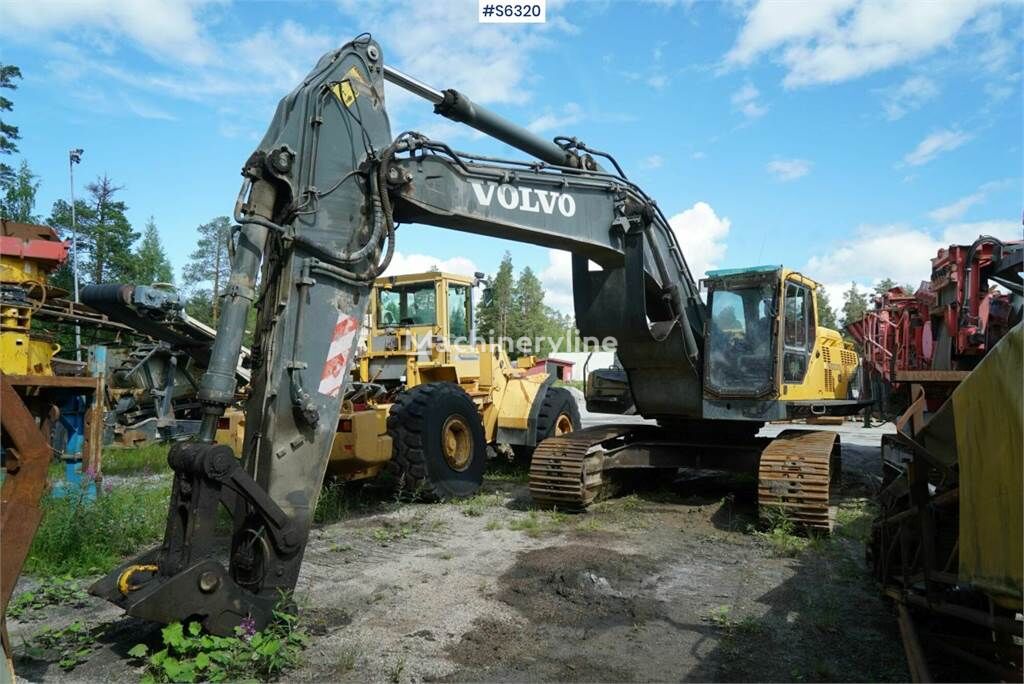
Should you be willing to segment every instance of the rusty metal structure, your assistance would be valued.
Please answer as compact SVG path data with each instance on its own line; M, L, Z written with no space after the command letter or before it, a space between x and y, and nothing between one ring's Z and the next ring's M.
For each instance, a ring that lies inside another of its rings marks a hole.
M3 541L3 552L0 556L0 633L8 672L14 673L10 663L10 646L5 622L6 610L35 534L42 517L40 502L47 485L47 472L51 459L51 451L48 436L41 431L37 421L5 374L0 371L0 426L2 430L4 449L4 477L0 495L0 537Z
M65 369L54 358L60 347L51 336L32 326L38 311L58 292L48 284L48 275L66 260L68 248L49 227L2 220L0 227L0 460L4 472L0 500L0 538L4 542L0 557L0 607L4 614L42 515L40 500L47 488L47 474L54 452L51 442L53 428L61 417L59 408L68 397L86 395L95 403L102 390L100 378L81 375L82 367L70 363L71 376L54 372ZM96 470L100 467L101 419L91 408L85 411L81 450L83 466ZM1 636L9 672L9 643L4 623Z
M914 384L912 404L897 422L898 433L882 438L884 482L878 498L881 513L874 522L869 554L876 578L897 607L914 681L931 681L929 661L961 660L981 676L999 681L1022 680L1021 619L1024 580L1022 470L1022 358L1024 354L1024 329L1021 323L1001 339L936 412L926 413L927 401L923 387Z
M883 486L878 498L881 513L874 522L869 554L875 576L895 605L914 681L931 681L933 668L968 667L979 677L1005 681L1021 681L1022 595L1024 591L1022 497L1022 384L1024 285L1021 281L1023 242L1005 242L984 235L971 245L954 245L940 251L932 263L932 279L911 296L896 288L876 300L876 309L848 328L862 345L873 397L886 411L900 410L896 434L882 437Z

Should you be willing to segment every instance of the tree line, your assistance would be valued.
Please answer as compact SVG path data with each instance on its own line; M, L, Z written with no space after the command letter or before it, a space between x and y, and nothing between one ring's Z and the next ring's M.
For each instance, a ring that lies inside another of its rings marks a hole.
M497 341L501 339L518 340L522 338L540 341L539 347L528 353L543 357L553 352L551 340L560 341L562 351L578 336L572 316L562 314L544 303L544 289L539 279L530 267L524 267L516 277L510 253L506 252L495 275L489 279L489 283L484 295L476 310L477 331L479 336L487 340ZM524 352L513 348L512 357L522 356Z
M152 284L175 284L175 273L163 245L155 219L152 215L141 230L136 230L127 217L128 207L118 194L124 189L105 174L86 184L84 197L75 199L73 216L71 204L63 199L54 202L47 217L36 214L36 198L41 181L24 158L16 169L0 161L0 217L23 223L45 223L54 228L62 239L73 240L78 259L79 285L109 283ZM229 244L232 223L228 217L220 216L198 226L199 239L182 272L187 312L207 324L215 325L218 317L218 300L230 273ZM19 127L0 119L0 156L18 153ZM0 92L16 90L22 72L17 66L0 64ZM69 291L73 289L73 265L70 258L51 278L51 285ZM13 102L0 94L0 113L13 111Z

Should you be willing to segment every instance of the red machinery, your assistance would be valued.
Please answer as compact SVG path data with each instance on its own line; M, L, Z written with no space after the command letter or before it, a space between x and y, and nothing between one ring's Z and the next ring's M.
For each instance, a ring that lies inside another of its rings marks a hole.
M885 415L892 394L906 395L905 384L911 382L928 384L929 407L937 408L955 385L1021 317L1021 284L1020 275L1024 241L1003 242L990 236L980 236L972 245L954 245L940 250L932 262L931 281L923 283L913 295L897 287L875 298L875 307L859 321L849 324L847 330L861 346L867 391L882 404ZM996 289L992 285L1001 285L1005 290Z

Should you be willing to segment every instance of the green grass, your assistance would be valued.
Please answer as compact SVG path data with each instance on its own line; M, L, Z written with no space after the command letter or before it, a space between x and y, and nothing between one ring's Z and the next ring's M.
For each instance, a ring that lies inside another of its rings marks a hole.
M866 543L869 541L872 529L872 523L877 514L877 507L870 499L858 498L844 502L836 512L836 533L845 537Z
M63 577L49 577L33 590L24 592L14 597L8 605L7 616L19 619L44 609L49 606L56 605L66 605L79 606L88 596L77 579L68 575Z
M140 447L128 448L108 448L103 451L102 462L102 473L109 475L122 475L149 474L163 472L169 472L167 457L170 445L157 443Z
M26 563L26 570L31 573L49 576L58 575L80 575L106 572L128 556L139 552L162 536L166 522L170 487L168 483L160 486L124 485L101 489L96 499L91 501L84 496L84 492L71 492L64 498L45 498L43 504L43 519L33 541Z
M314 520L315 524L330 524L335 523L362 512L371 511L385 511L395 507L395 502L384 500L367 491L363 484L358 482L353 483L328 478L324 483L315 511Z
M539 513L531 509L526 516L512 519L506 524L509 530L525 532L529 537L538 537L546 533L555 532L566 526L569 519L568 515L556 510Z
M774 555L781 557L796 557L811 545L811 539L796 535L796 527L794 523L782 508L775 509L767 507L762 510L762 518L768 529L754 533L767 542L771 547Z
M468 517L481 517L488 509L501 505L503 498L498 494L493 494L481 492L469 497L460 499L455 502L459 507L464 515Z
M502 458L497 458L488 462L484 478L488 480L502 482L525 483L529 481L529 464L510 460Z

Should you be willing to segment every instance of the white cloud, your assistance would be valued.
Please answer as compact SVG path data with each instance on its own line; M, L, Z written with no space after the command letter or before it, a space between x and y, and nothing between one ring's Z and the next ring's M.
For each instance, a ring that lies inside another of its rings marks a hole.
M725 57L725 65L746 66L765 53L775 54L788 71L783 82L788 88L846 81L917 59L951 43L964 26L982 10L986 0L958 0L954 2L907 2L903 0L819 0L815 2L777 2L770 0L759 0L746 14L744 25L731 49Z
M134 99L126 96L124 99L127 108L139 117L147 119L174 121L176 117L165 111L146 102Z
M530 122L527 126L529 130L535 133L540 133L553 130L557 133L565 133L565 128L576 124L581 120L583 115L581 107L576 102L568 102L562 109L560 113L549 112L542 115Z
M802 159L780 159L769 162L765 168L781 182L788 182L802 177L808 174L812 166L812 162Z
M690 154L690 158L693 160L701 160L707 157L706 153L700 151L696 151Z
M664 164L664 159L661 155L655 154L647 157L641 161L641 167L648 170L661 168Z
M810 258L802 271L819 282L836 284L845 283L844 290L853 281L863 284L876 283L887 276L899 283L917 283L930 277L932 259L939 249L954 244L971 244L979 235L986 234L1005 239L1020 239L1021 231L1020 225L1012 221L996 220L948 225L938 233L902 224L897 224L859 227L852 238L840 242L828 251ZM842 292L829 289L833 299Z
M963 197L948 205L940 207L928 213L929 217L938 222L942 223L962 218L969 208L983 201L985 194L979 191L967 196Z
M971 139L972 135L956 130L945 129L937 131L927 136L909 153L905 156L903 162L911 166L918 166L929 162L942 153L957 149Z
M922 76L910 76L898 86L882 91L884 98L883 107L887 120L894 121L900 119L908 113L921 107L940 93L937 85L932 79Z
M544 287L545 295L544 300L545 304L564 313L574 314L574 309L572 285L572 262L571 253L559 250L548 249L549 263L541 272L539 277Z
M232 47L233 58L240 60L246 70L259 77L261 86L270 88L282 95L296 86L324 53L340 45L338 39L330 34L311 31L291 20L286 20L276 27L266 27L244 39Z
M406 254L396 251L389 266L383 275L401 275L428 271L435 267L443 271L458 274L471 275L479 270L476 265L471 259L461 256L453 256L446 258L422 254Z
M531 67L531 58L537 50L548 44L552 33L573 33L575 27L567 21L555 21L557 8L548 3L548 24L479 24L474 3L464 0L407 0L385 3L367 3L360 0L339 0L338 5L360 30L369 31L381 43L386 61L411 75L424 79L434 87L459 89L480 104L508 103L523 104L531 98L530 81L537 74ZM413 98L396 88L388 88L387 95L393 106L409 102Z
M72 29L79 31L95 30L110 36L125 35L149 54L165 62L201 65L209 63L215 55L215 48L203 33L196 15L203 2L175 0L48 0L44 2L5 2L2 33L20 40L41 40L55 33ZM109 43L109 39L97 39L102 43Z
M711 206L705 202L696 202L692 207L669 218L669 222L679 242L684 256L695 278L700 278L709 270L715 268L724 256L727 248L726 241L731 225L730 219L726 217L719 217Z
M927 215L937 222L944 223L957 220L963 217L970 208L983 202L990 193L1009 186L1013 181L1009 179L1001 181L994 181L986 183L979 187L977 191L969 195L960 198L949 204L935 209Z
M759 102L760 92L752 83L747 82L744 86L732 94L731 101L735 109L741 112L749 119L757 118L764 115L768 111L768 107Z
M669 84L670 80L668 76L662 73L658 73L647 77L645 82L652 88L656 90L662 90Z

